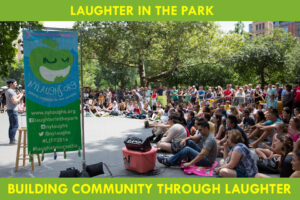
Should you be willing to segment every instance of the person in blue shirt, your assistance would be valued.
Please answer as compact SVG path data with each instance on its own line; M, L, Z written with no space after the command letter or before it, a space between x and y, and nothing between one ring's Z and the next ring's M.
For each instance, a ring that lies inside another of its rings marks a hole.
M194 111L189 111L187 117L187 125L186 126L189 131L190 132L191 132L191 128L194 126L195 122L195 115Z
M237 118L233 115L228 115L227 120L226 118L227 131L234 129L236 129L240 131L244 140L244 142L243 142L247 147L249 146L249 142L246 134L242 128L238 126L238 122Z
M257 139L249 145L249 147L254 148L256 148L260 142L261 142L269 136L272 137L274 134L274 130L276 126L276 124L281 123L283 123L281 119L279 118L277 109L269 109L268 113L269 117L268 115L269 120L265 121L263 124L259 124L255 126L260 130L263 131L262 135Z
M243 141L244 145L247 147L249 146L249 142L246 134L242 128L238 126L238 122L237 118L233 115L228 115L228 116L226 120L226 130L225 135L222 140L219 141L219 146L218 148L221 153L223 149L224 151L225 146L224 146L228 138L228 131L236 129L237 130L242 133Z
M205 98L205 91L203 90L203 86L199 86L198 95L198 100L203 101Z
M277 109L278 107L278 102L275 97L275 94L271 93L273 94L270 94L270 98L268 102L267 100L267 107L270 108Z
M216 169L216 173L220 175L222 177L253 177L258 173L258 169L255 161L253 155L248 147L243 143L244 141L241 132L236 129L235 129L228 131L228 138L224 148L224 159L223 161L228 159L229 157L229 162L227 163L221 164L220 168ZM229 151L230 147L231 147L230 153Z

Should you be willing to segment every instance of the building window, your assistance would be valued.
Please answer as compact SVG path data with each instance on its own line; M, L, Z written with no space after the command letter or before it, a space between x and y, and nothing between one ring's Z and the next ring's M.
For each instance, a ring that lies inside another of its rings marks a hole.
M297 37L300 37L300 23L297 23Z
M259 24L259 30L261 30L261 24Z
M282 29L286 32L288 32L288 26L282 26Z
M262 28L264 31L265 27L265 24L262 24Z
M256 31L258 31L258 25L256 25Z

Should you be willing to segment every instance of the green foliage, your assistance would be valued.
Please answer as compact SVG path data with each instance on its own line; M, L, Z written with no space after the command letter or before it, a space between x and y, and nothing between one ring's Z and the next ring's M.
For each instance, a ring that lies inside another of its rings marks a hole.
M102 89L119 87L124 88L133 88L139 85L144 86L148 85L155 86L162 84L170 87L174 85L184 86L193 85L215 86L219 85L223 86L229 83L241 85L251 83L293 83L300 75L300 44L293 36L278 29L266 35L251 37L242 30L244 25L241 21L236 24L234 30L226 34L222 33L213 22L77 22L74 27L80 30L84 30L80 39L82 51L84 74L84 86L97 87ZM20 27L26 25L36 26L37 22L0 22L0 42L1 46L0 53L0 83L6 81L8 77L15 78L22 85L24 84L23 75L23 61L17 61L15 57L16 51L14 45L19 33Z
M24 27L32 26L37 27L42 27L40 26L42 25L37 22L18 22L0 21L0 67L1 65L0 72L0 76L8 76L9 74L9 67L13 64L15 63L15 57L17 53L16 45L17 43L21 43L21 41L15 41L17 40L20 33L21 28Z
M9 79L11 78L16 80L18 84L18 85L22 85L22 88L24 88L24 64L23 59L19 59L21 60L16 60L14 64L13 64L8 67L9 76L6 78Z
M255 83L259 82L263 84L263 85L270 82L274 83L275 82L286 82L287 78L288 71L291 67L287 65L289 58L289 56L297 43L296 39L291 35L287 33L280 29L275 29L274 31L266 35L262 35L254 37L253 38L249 37L245 38L245 42L238 51L234 52L230 56L227 61L227 65L231 65L234 66L234 70L239 74L242 80L249 80L249 77L255 78Z
M96 88L95 81L95 80L97 73L97 68L95 64L96 63L90 62L86 62L83 66L83 80L84 86L88 86L92 88L92 89ZM81 79L80 80L81 82Z
M98 61L100 66L117 68L119 73L126 71L131 68L138 69L141 85L145 86L149 83L154 82L167 77L177 68L181 68L185 66L206 62L209 60L208 54L213 40L216 36L216 26L211 22L78 22L74 27L86 30L83 34L83 49L89 48L88 55L94 55Z
M245 26L243 22L242 21L238 21L235 25L235 27L233 31L230 32L232 33L236 33L237 34L244 35L244 28Z

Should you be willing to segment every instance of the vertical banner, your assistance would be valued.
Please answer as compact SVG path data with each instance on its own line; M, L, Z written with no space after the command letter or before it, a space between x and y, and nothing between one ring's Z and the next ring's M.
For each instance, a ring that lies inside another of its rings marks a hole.
M81 135L80 112L80 94L79 79L78 56L78 46L77 33L73 32L55 32L33 31L23 31L24 55L24 63L25 85L26 96L27 118L28 144L28 152L29 154L69 151L77 150L81 149Z

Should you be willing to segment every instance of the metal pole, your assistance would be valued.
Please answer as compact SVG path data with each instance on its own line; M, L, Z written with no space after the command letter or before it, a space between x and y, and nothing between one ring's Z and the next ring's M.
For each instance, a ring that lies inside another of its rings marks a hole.
M117 82L117 71L115 74L115 92L116 94Z
M84 170L86 169L85 148L85 143L84 120L84 109L83 105L84 101L83 96L83 90L84 86L83 81L83 71L82 54L82 32L81 30L79 31L80 35L80 61L81 79L81 121L82 139L82 152L83 150L82 157L82 170Z

